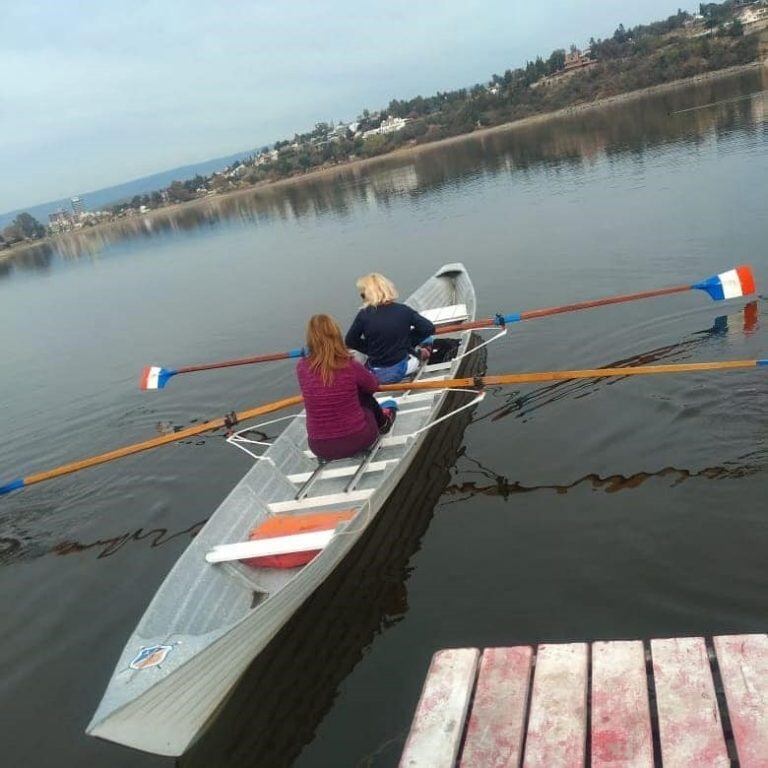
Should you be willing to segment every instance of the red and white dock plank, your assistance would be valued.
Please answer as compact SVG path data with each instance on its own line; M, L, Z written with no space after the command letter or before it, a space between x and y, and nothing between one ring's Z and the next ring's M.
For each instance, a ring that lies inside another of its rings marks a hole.
M658 712L662 759L667 768L700 768L704 766L715 768L730 768L707 651L704 638L652 639L651 650Z
M481 654L476 648L439 651L433 659L400 764L401 768L584 768L659 768L768 768L768 636L764 635L716 636L712 643L716 654L711 658L705 638L651 639L651 668L647 664L643 641L614 641L491 648ZM715 683L718 670L725 696L718 701ZM730 722L733 734L724 732L723 719ZM655 689L655 710L650 699Z
M530 682L533 651L528 645L510 648L490 648L483 652L471 714L468 721L466 736L460 762L460 768L505 768L519 765L521 760Z
M588 667L588 646L584 643L557 645L541 645L538 649L527 738L523 764L524 768L580 768L584 765L587 713Z
M478 649L451 649L437 652L433 658L400 763L400 768L452 768L455 764L461 742L465 719L474 685L479 657Z
M654 768L653 747L644 647L642 641L619 641L615 642L595 642L592 647L591 746L592 768Z
M727 702L727 706L740 766L744 768L768 768L768 635L744 635L714 637L714 645Z

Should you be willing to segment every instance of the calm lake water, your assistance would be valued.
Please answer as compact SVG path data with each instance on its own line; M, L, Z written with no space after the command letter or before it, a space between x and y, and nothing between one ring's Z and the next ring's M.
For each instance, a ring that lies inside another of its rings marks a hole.
M119 235L83 235L55 251L37 251L1 268L0 305L3 363L0 378L0 477L3 481L296 392L292 364L285 362L177 378L161 393L141 393L136 385L144 364L180 365L296 347L310 312L331 311L345 325L356 311L355 277L374 268L390 275L406 295L444 262L463 261L472 273L482 316L694 281L747 261L755 267L760 291L768 280L766 190L768 174L768 102L766 77L753 74L513 131L496 133L299 185L217 201L145 225L131 221ZM438 432L362 547L308 604L246 676L229 706L180 766L395 766L430 658L440 647L505 645L538 641L768 631L767 374L748 372L592 381L492 391L470 421ZM6 766L170 766L173 762L91 739L83 734L126 639L175 558L248 467L247 457L210 435L34 487L0 501L0 746ZM524 323L488 349L488 371L499 372L640 363L768 357L764 298L720 304L694 293Z

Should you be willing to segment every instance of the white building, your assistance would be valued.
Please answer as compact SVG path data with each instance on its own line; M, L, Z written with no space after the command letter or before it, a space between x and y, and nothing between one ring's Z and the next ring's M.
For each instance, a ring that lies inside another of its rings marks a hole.
M49 215L49 228L54 233L58 233L68 231L72 229L74 225L72 214L62 208Z
M400 130L409 122L409 118L403 118L390 116L381 123L377 128L366 131L362 134L363 139L365 139L375 135L385 135L392 134Z
M83 199L79 196L75 196L70 199L71 205L75 216L78 217L83 214L84 210L84 203Z
M243 176L247 171L247 167L241 163L235 168L230 172L227 175L228 178L239 178Z
M379 127L381 134L389 134L394 133L402 129L407 124L408 120L407 118L403 118L390 116L385 120L382 123Z

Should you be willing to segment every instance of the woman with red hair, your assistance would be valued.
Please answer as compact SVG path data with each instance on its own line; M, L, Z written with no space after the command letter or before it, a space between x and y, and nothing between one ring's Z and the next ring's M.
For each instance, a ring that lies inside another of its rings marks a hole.
M350 457L371 447L381 435L389 431L394 423L397 407L395 401L389 399L381 407L373 395L380 384L373 374L354 359L346 347L338 324L329 315L319 314L309 318L306 339L306 356L299 361L296 369L298 381L304 398L309 446L314 454L325 461Z

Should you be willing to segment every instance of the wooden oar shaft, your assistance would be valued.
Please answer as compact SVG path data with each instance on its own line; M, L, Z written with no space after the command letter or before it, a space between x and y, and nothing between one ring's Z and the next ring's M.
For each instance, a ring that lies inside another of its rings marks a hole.
M124 447L92 457L60 466L54 469L30 475L23 479L26 486L71 473L174 442L209 431L219 429L225 426L226 422L225 418L219 418L183 430ZM302 397L297 395L235 414L238 421L243 421L302 403Z
M548 308L527 311L520 314L521 319L525 320L599 307L673 294L691 290L692 285L680 285L666 288L629 294L620 295Z
M588 369L492 375L472 378L406 382L379 386L380 391L394 391L457 388L469 389L487 386L567 380L729 370L762 367L768 367L768 358L731 361ZM0 487L0 493L4 493L101 464L223 427L227 424L227 418L220 418L176 432L131 445L19 479ZM299 394L234 414L238 422L246 420L300 404L303 399Z
M526 311L518 314L512 321L536 319L542 317L594 308L684 292L692 289L692 285L679 285L665 288L615 296L552 307ZM436 330L436 334L443 334L495 326L500 324L497 318L487 318L479 320L439 327Z
M501 319L508 323L605 306L684 292L693 289L693 285L679 285L665 288L615 296L528 311L461 323L436 327L435 333L441 335L502 325ZM173 370L172 375L183 373L202 371L300 357L303 351L299 349L286 352L273 353L212 363L181 367Z
M229 367L259 363L273 361L290 358L297 356L289 352L279 352L256 356L229 360L216 363L203 364L183 367L175 369L175 373L184 373L201 371Z
M649 375L753 368L759 365L768 365L768 361L758 360L738 360L733 361L698 363L588 369L492 375L482 377L424 381L382 385L380 391L392 391L455 388L474 388L482 386L533 383L566 380Z
M490 327L497 325L495 318L486 318L478 320L465 322L451 325L439 326L435 328L435 335L445 334Z

